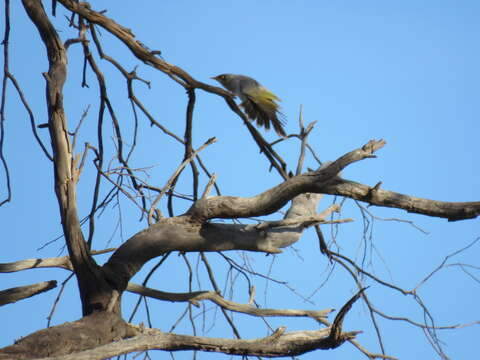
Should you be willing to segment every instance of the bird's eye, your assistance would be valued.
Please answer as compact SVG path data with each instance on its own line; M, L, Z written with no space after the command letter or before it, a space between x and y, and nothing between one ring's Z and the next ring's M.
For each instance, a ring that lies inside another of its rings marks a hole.
M226 76L225 78L225 75L221 75L220 78L221 80L225 80Z

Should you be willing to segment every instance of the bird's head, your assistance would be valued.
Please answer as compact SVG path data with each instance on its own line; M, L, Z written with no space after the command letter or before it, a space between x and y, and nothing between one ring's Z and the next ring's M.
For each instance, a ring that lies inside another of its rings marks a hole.
M211 78L217 81L222 85L226 87L228 87L228 85L233 78L233 75L231 74L221 74Z

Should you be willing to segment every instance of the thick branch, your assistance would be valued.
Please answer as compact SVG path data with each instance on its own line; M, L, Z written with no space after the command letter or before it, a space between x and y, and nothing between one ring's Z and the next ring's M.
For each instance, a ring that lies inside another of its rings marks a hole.
M321 189L342 170L349 165L355 162L368 158L376 157L372 154L385 145L385 141L381 140L372 140L361 148L352 151L316 171L292 177L280 184L256 196L248 198L235 197L231 196L218 196L197 200L188 211L186 214L201 221L214 218L236 218L260 216L270 214L278 210L297 195L308 192L321 193Z
M183 251L187 252L200 251L215 251L242 250L272 253L280 253L280 249L290 245L299 239L304 229L303 223L272 229L268 231L260 231L247 225L211 223L207 222L201 223L194 221L188 215L171 218L163 218L155 224L135 235L119 247L109 260L103 267L106 272L110 282L116 284L119 290L124 290L130 279L147 261L168 251ZM322 196L315 194L302 194L295 198L290 209L285 217L289 219L299 217L315 215L317 204Z
M27 259L9 263L0 263L0 273L5 273L14 272L31 269L42 268L62 268L68 270L73 270L73 268L69 256L65 256L61 257L28 259ZM98 251L90 251L90 255L97 255L106 253L111 252L115 250L115 248L111 248Z
M56 358L56 360L94 360L107 358L136 351L155 350L175 351L188 350L199 350L237 355L272 357L295 356L318 349L331 349L339 346L348 339L353 339L358 332L343 333L342 343L331 343L329 336L329 328L315 331L299 331L284 333L282 328L271 336L263 338L248 340L217 338L212 338L165 333L152 329L145 329L143 334L128 339L122 340L82 352Z
M56 287L57 283L55 280L41 282L31 285L12 288L6 290L0 291L0 306L11 303L31 297L52 289Z
M366 202L371 205L398 208L413 213L421 214L436 217L445 218L451 221L470 219L477 218L480 214L480 201L474 202L449 202L439 201L415 197L391 191L379 189L355 182L338 178L336 178L319 189L323 194L339 195Z
M353 339L359 332L341 332L341 324L343 318L360 294L356 294L340 311L331 327L315 331L297 331L286 333L285 327L281 327L271 335L264 338L248 340L217 338L212 338L164 333L155 329L146 329L128 324L115 314L107 312L97 312L72 323L67 323L36 332L18 341L13 345L0 349L0 360L7 359L11 360L20 359L46 358L51 359L53 355L56 360L103 359L136 351L153 349L169 351L190 350L198 350L238 355L246 355L274 357L299 355L317 349L331 349L342 345L345 341ZM315 318L321 319L321 315ZM62 341L57 341L61 337Z
M73 270L70 260L68 256L61 257L50 258L40 259L42 258L34 259L30 259L20 260L15 262L9 263L0 263L0 273L4 273L15 272L29 269L40 268L61 268L69 270Z
M480 214L480 202L446 202L419 198L390 191L379 189L377 185L373 187L342 179L336 175L348 165L366 158L374 157L373 152L382 147L386 142L372 140L361 148L350 152L316 171L307 173L292 177L280 184L258 195L248 198L225 196L212 197L200 200L194 203L187 214L201 220L213 218L233 218L259 216L266 215L278 210L283 206L293 197L301 193L315 193L339 195L366 202L373 205L403 209L410 212L431 216L445 218L451 221L474 218Z
M32 359L45 358L51 359L54 357L78 352L94 348L100 345L107 344L117 340L133 336L139 333L134 327L124 322L119 316L112 313L102 312L97 312L89 316L83 318L74 322L68 322L63 324L38 331L20 339L13 345L0 349L0 360Z

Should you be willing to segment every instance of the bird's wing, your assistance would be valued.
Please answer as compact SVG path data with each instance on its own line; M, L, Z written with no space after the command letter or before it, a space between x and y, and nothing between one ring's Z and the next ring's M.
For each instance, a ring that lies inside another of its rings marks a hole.
M243 101L241 104L249 118L256 121L258 125L268 130L272 124L274 129L279 136L286 136L283 126L285 123L283 114L279 110L278 104L267 94L260 94L260 96L252 96L248 94L244 94Z

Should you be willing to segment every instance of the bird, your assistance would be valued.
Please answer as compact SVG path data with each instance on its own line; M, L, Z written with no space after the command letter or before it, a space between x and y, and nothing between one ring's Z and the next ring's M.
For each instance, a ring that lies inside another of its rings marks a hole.
M217 81L225 88L240 98L241 102L240 106L244 109L247 116L250 120L256 121L257 125L269 130L272 125L276 133L282 137L287 137L283 127L285 124L284 116L279 110L279 106L276 101L282 101L277 96L254 79L245 75L229 74L221 74L211 78Z

